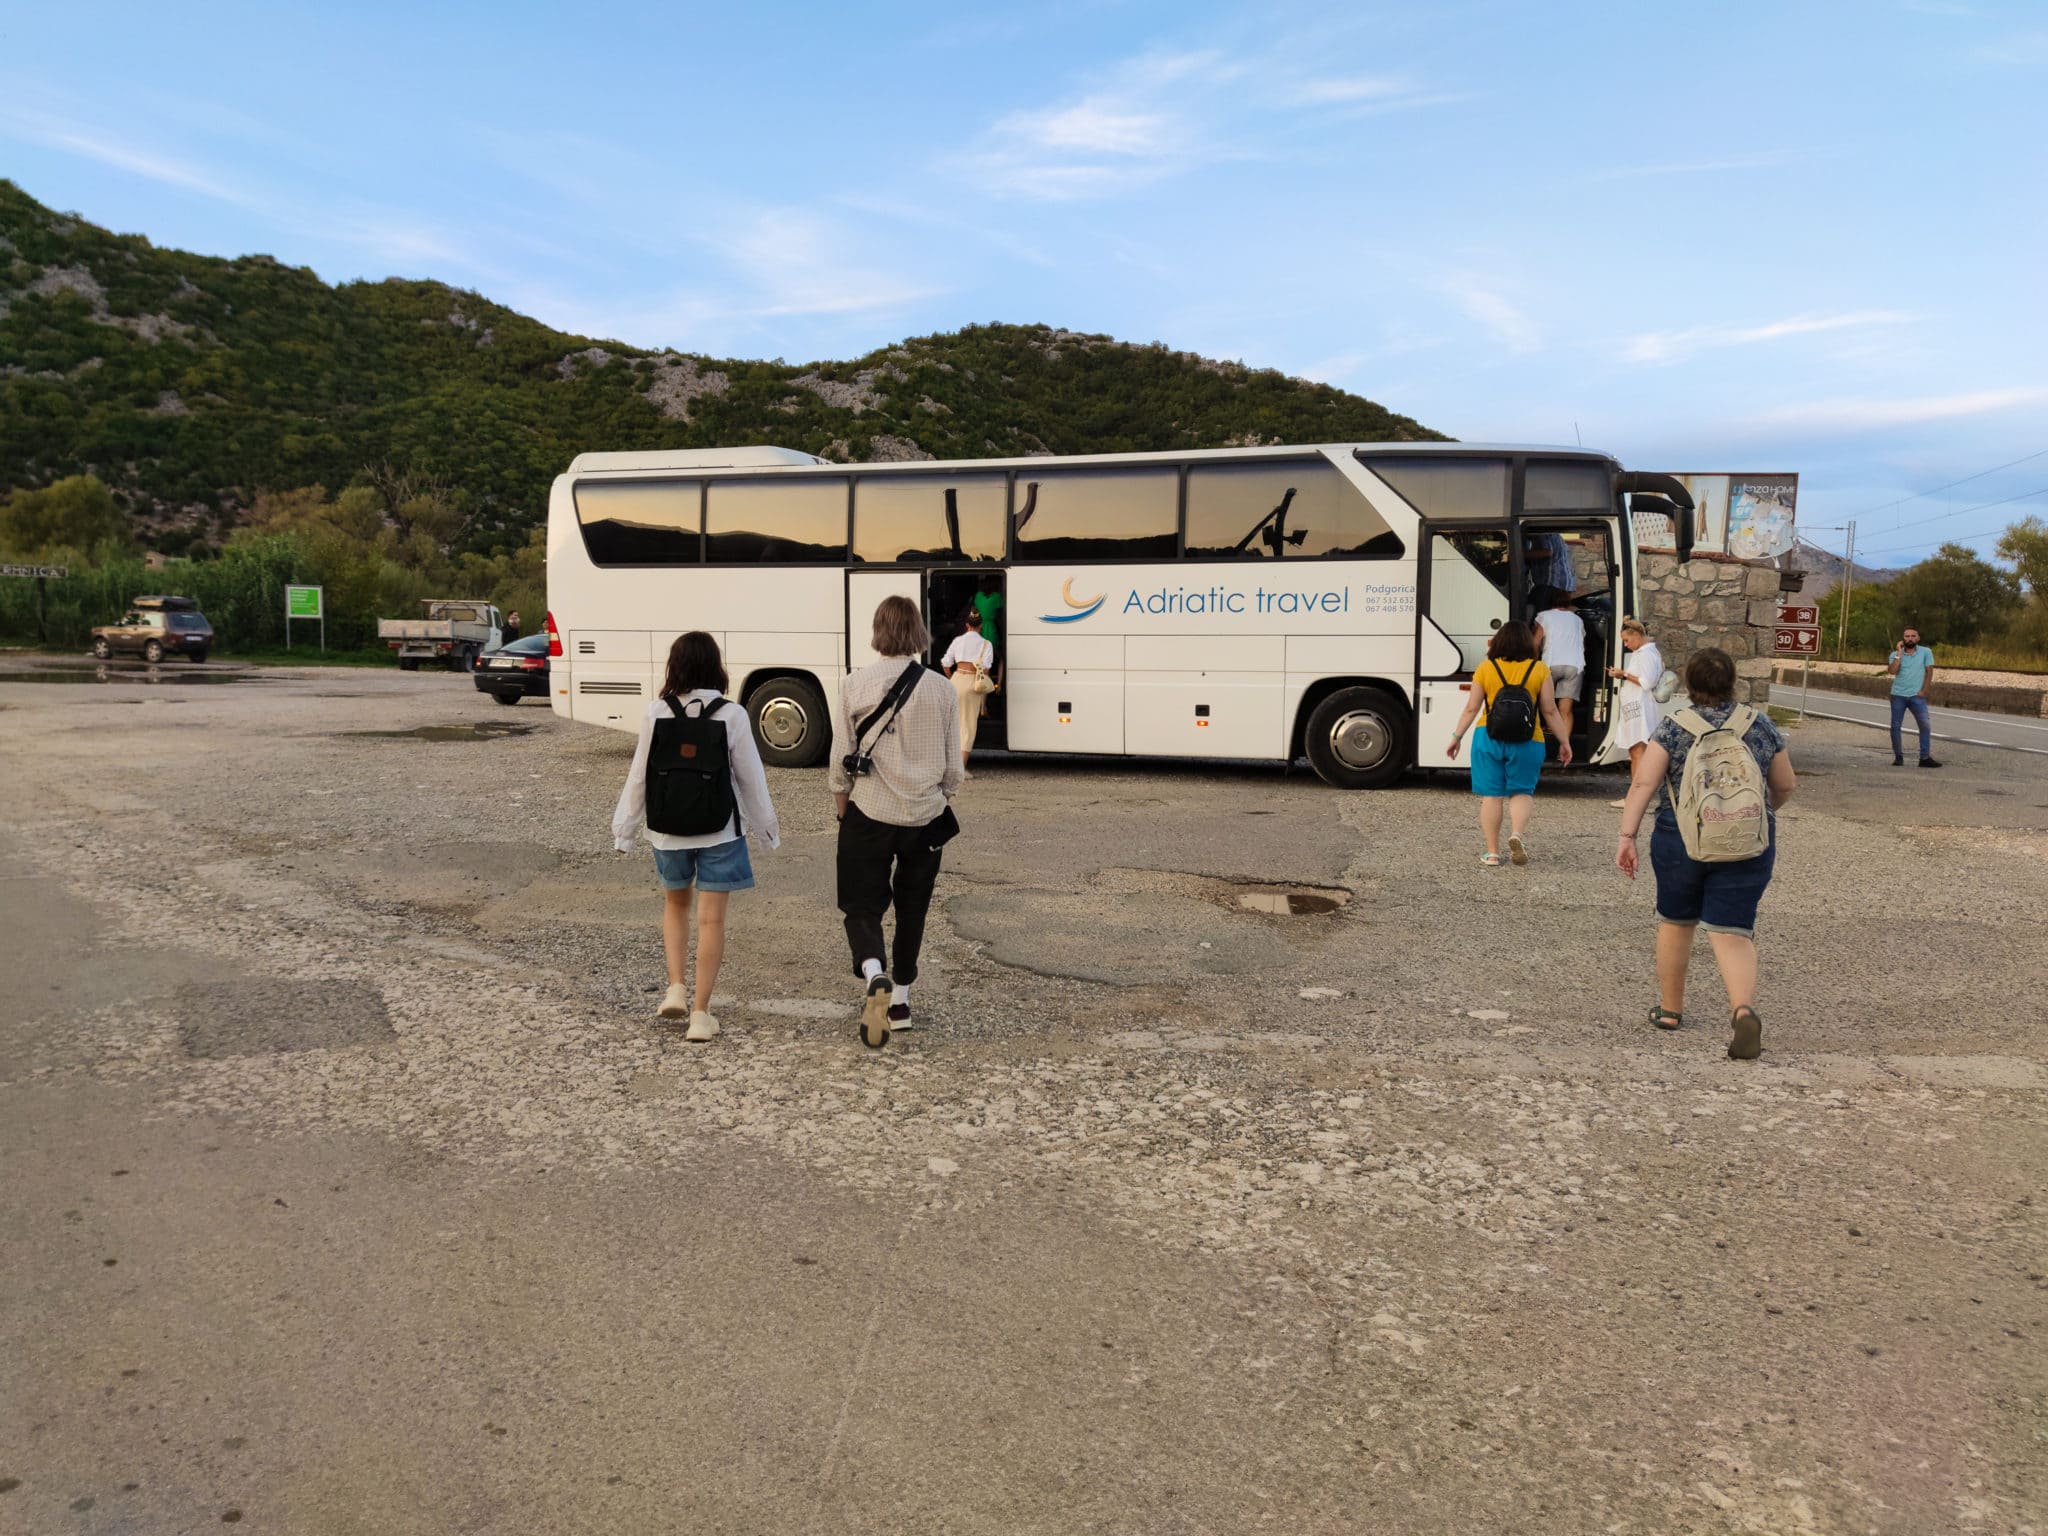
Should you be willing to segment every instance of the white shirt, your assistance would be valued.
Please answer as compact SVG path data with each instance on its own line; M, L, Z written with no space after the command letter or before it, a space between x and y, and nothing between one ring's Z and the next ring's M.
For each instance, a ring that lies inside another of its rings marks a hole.
M978 632L963 632L949 646L942 659L942 667L950 668L961 663L969 663L984 671L991 670L995 656L995 646Z
M702 849L732 841L744 835L731 820L717 833L687 836L645 831L646 774L655 721L674 716L665 701L659 695L648 702L632 762L613 819L614 846L621 852L634 851L636 835L644 831L652 846L661 850ZM746 709L729 700L718 717L726 726L730 765L738 811L745 833L764 836L770 848L779 847L779 826ZM683 699L708 701L719 696L713 689L696 689Z
M1585 632L1583 620L1577 612L1567 608L1546 610L1537 617L1546 637L1542 660L1554 671L1561 666L1583 669L1585 662Z

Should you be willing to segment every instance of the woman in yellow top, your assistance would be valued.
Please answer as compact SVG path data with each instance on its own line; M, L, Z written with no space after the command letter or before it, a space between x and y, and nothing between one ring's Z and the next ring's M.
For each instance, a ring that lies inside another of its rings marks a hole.
M1487 848L1480 862L1487 867L1501 866L1500 836L1504 807L1509 822L1508 857L1516 867L1527 864L1526 830L1545 753L1543 723L1547 723L1558 739L1560 766L1572 762L1568 729L1558 708L1548 667L1540 659L1534 633L1526 623L1511 621L1502 625L1489 642L1487 661L1477 668L1464 710L1447 751L1454 760L1467 731L1484 708L1490 726L1476 735L1470 761L1472 792L1481 797L1480 824ZM1510 684L1526 690L1540 713L1540 720L1527 720L1530 738L1517 741L1513 707L1496 711L1497 696Z

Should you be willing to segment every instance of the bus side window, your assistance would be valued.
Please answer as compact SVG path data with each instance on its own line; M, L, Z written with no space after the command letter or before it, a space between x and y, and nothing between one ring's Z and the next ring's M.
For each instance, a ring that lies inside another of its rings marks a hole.
M1003 553L1008 481L1002 473L960 474L907 473L858 476L855 481L853 557L856 562L884 564L937 564L1001 560Z
M693 564L701 561L701 483L694 481L584 481L575 484L574 498L583 538L592 562L599 566L658 564Z
M1179 470L1169 467L1157 469L1019 469L1015 494L1018 562L1061 563L1083 560L1174 560L1178 543Z
M709 485L706 514L706 557L709 562L729 564L784 563L845 563L848 551L848 486L844 476L785 475L713 480Z
M1404 552L1401 540L1368 501L1334 466L1321 459L1195 465L1189 472L1185 551L1189 559L1227 559L1347 557L1397 558Z

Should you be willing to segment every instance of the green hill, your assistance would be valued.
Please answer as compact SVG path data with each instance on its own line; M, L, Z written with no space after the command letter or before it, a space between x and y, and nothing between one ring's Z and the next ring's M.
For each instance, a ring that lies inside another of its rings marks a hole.
M804 365L698 357L563 334L470 292L423 280L325 284L313 272L258 255L226 260L164 249L45 208L11 182L0 180L0 494L91 473L110 488L142 538L170 551L215 547L262 493L357 483L435 485L466 503L459 545L480 553L513 548L543 514L548 483L577 452L771 442L852 460L1169 449L1251 442L1438 438L1438 434L1361 397L1266 370L1041 326L989 325L910 340L849 362Z

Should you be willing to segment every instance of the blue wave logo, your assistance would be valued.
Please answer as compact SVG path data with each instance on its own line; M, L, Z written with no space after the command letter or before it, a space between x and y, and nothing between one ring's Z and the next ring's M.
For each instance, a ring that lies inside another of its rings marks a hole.
M1062 614L1051 614L1041 615L1041 622L1060 624L1074 623L1089 617L1101 607L1106 599L1106 591L1098 594L1091 599L1077 598L1073 592L1073 578L1069 576L1063 584L1061 595L1068 607L1078 611Z

